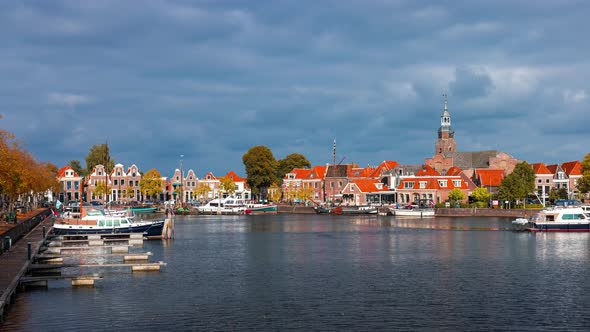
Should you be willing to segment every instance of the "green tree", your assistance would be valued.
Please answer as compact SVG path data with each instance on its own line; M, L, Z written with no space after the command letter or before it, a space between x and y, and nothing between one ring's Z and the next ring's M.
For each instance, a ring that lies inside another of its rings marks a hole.
M453 188L449 193L449 199L451 203L451 205L454 205L454 203L461 201L465 199L465 194L460 189L456 188Z
M528 194L533 192L535 189L535 176L534 171L530 165L526 161L517 164L513 172L504 178L501 183L499 190L499 196L503 199L511 201L516 200L524 200Z
M584 194L590 192L590 153L586 154L582 162L581 161L582 167L582 177L578 179L576 186L579 191Z
M86 171L81 165L79 160L72 160L67 164L80 176L84 176L86 175Z
M271 184L277 182L276 176L277 168L277 162L269 148L265 146L256 146L251 148L244 154L242 158L247 175L247 182L252 191L253 195L265 200L266 190Z
M203 183L198 183L196 187L193 190L193 195L198 198L200 199L204 199L208 196L207 195L211 190L210 186Z
M487 189L488 188L481 187L477 188L471 193L471 197L477 202L488 202L490 198L490 194Z
M159 195L162 191L164 187L164 184L161 178L161 174L155 169L151 169L145 173L142 177L140 181L140 189L145 195L149 197L153 197Z
M111 193L112 187L107 186L105 182L106 181L99 181L96 186L94 191L93 192L94 196L101 197L104 195L110 195Z
M554 204L556 200L563 199L568 199L568 193L566 188L558 188L560 189L552 188L549 194L549 200L551 204Z
M237 188L236 184L234 182L231 178L225 177L221 177L220 180L220 190L230 196L232 196L235 192Z
M105 165L107 173L114 168L115 162L110 156L108 144L96 144L91 147L88 154L85 159L86 161L86 174L91 174L93 170L96 165Z
M293 153L278 161L277 172L277 180L280 182L278 183L280 186L285 175L295 168L311 168L311 164L304 155L297 153Z

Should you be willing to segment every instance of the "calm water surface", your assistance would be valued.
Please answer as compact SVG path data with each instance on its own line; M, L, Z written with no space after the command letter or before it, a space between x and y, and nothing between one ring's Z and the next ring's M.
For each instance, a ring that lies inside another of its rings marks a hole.
M451 330L590 330L590 234L529 234L509 231L511 219L491 218L442 218L418 220L387 217L354 217L311 215L280 215L276 216L199 216L177 217L175 239L171 241L148 241L141 250L153 252L150 261L164 260L169 265L160 273L132 273L125 269L98 271L106 276L92 289L74 289L66 282L53 282L47 290L34 290L19 294L0 330L13 331L179 331L222 330L290 331Z

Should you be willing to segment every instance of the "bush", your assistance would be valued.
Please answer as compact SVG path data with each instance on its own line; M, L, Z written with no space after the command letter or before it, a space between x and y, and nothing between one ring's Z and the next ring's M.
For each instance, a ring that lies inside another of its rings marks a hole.
M526 209L543 209L543 205L541 204L526 204ZM525 207L525 205L523 204L517 204L513 206L515 207L513 208L518 209L524 209Z
M440 203L436 203L435 205L435 208L445 208L446 206L444 202Z

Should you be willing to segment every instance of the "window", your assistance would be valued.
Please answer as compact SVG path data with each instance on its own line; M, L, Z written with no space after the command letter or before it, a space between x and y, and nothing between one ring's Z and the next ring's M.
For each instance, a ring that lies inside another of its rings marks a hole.
M67 183L67 190L71 190L72 186L72 185L71 181L67 181L66 185Z
M447 180L438 180L439 186L442 187L447 187Z
M289 174L288 177L288 179L294 179L295 177L295 175L293 174Z
M98 173L99 176L103 174L102 173L100 170Z
M542 179L538 179L538 183L542 183Z
M549 183L550 181L550 179L546 179L546 183Z
M114 222L114 226L120 226L120 220L119 219L115 219Z
M122 179L119 181L121 182L121 186L124 186L125 185L125 181L126 180Z
M117 176L121 176L121 173L119 172L117 172Z
M114 183L115 186L118 185L118 180L116 179L115 178Z
M355 190L355 185L354 184L350 184L350 190L353 191Z
M79 181L74 181L74 188L77 190L79 190Z
M318 186L318 183L316 183L318 182L314 183L314 188L316 188L317 190Z
M139 186L139 182L137 179L135 182L135 186Z
M558 179L562 180L566 177L564 177L564 173L562 172L558 172Z
M414 182L405 182L404 184L404 188L413 188L414 186Z
M342 187L342 181L339 181L338 186L341 187Z
M426 183L428 182L424 181L420 181L419 184L419 188L422 189L426 188Z
M135 177L136 175L136 173L134 171L132 174L132 177Z
M330 182L330 187L333 188L334 188L334 182Z
M453 185L456 187L461 187L461 180L453 180Z

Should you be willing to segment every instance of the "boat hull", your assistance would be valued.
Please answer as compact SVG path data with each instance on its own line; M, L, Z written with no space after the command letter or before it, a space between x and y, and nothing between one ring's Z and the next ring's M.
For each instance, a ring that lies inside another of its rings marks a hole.
M269 206L255 207L247 208L245 212L245 213L249 215L266 214L277 214L279 208L275 205L271 205Z
M434 217L435 215L434 210L423 210L401 209L390 209L390 211L393 215L393 216L414 217Z
M83 225L57 224L53 226L53 232L58 235L85 234L102 234L125 233L142 233L148 236L161 236L164 224L164 220L144 225L136 225L121 227L102 227Z
M527 228L528 231L533 232L590 232L590 223L578 223L574 224L560 223L559 224L553 223L545 223L543 224L532 224L533 227Z
M377 208L369 208L347 207L343 207L339 206L334 208L330 210L330 213L338 215L375 215L379 212Z

